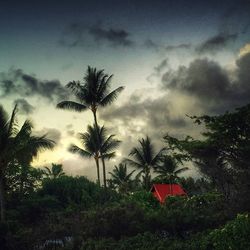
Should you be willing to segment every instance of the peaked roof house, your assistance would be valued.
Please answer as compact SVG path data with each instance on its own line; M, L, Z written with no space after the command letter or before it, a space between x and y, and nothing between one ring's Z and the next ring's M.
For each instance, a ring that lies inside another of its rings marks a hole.
M182 188L179 184L153 184L153 185L150 191L159 201L160 203L164 203L165 199L169 196L186 196L187 194Z

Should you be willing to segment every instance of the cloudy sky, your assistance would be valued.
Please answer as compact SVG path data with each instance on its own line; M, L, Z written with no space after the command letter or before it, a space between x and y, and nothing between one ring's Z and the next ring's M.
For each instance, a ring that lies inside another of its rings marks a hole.
M72 174L83 174L95 179L95 168L93 162L84 160L67 152L67 148L70 143L77 143L77 133L86 131L86 126L93 123L91 114L87 112L81 114L55 109L58 101L71 99L70 95L64 87L69 81L82 79L88 65L102 69L108 74L114 74L112 87L125 86L125 89L113 105L101 110L99 114L100 123L103 124L123 142L117 153L117 158L109 162L108 171L124 157L126 157L131 148L137 144L137 140L147 135L152 138L157 148L163 146L162 137L166 132L179 137L189 134L195 136L199 135L199 130L186 115L219 114L250 102L250 2L246 0L202 1L171 0L95 1L2 1L0 11L0 102L9 113L17 102L19 109L19 123L28 118L34 122L36 134L46 134L57 142L57 146L53 152L43 153L33 164L37 166L44 166L54 162L62 163L66 172Z

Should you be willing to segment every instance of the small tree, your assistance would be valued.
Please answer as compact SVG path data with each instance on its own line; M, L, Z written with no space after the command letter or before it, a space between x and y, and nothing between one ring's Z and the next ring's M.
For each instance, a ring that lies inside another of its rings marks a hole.
M150 189L151 173L150 174L151 169L155 168L160 162L162 157L165 150L165 148L163 148L156 153L155 152L154 146L151 142L150 138L147 135L146 139L142 138L139 142L139 146L138 147L134 147L130 152L129 156L133 157L133 159L125 159L125 162L134 167L135 167L140 170L140 173L142 173L143 182L146 189Z
M47 167L46 166L44 170L43 171L44 175L48 178L53 179L58 178L65 175L64 171L63 170L62 164L54 164L53 162L51 168Z
M27 119L22 126L19 131L16 120L17 106L14 106L10 120L4 110L0 105L0 199L1 221L5 221L5 187L6 183L5 179L6 175L6 169L10 167L14 160L22 164L29 164L33 158L37 156L39 152L48 149L52 149L55 143L51 140L47 139L45 135L40 137L32 136L32 123Z
M109 136L108 137L106 128L104 126L100 127L93 126L88 126L87 131L86 133L80 133L79 136L81 143L83 146L83 148L79 147L78 146L73 144L69 147L69 151L73 153L79 154L81 157L86 158L94 158L96 164L97 170L97 177L98 183L100 186L99 158L107 159L111 159L115 157L115 152L114 150L119 146L120 142L119 140L113 139L115 135L111 135ZM104 182L104 186L106 185ZM103 174L105 174L104 171Z
M57 108L68 110L72 110L77 112L81 112L85 111L89 109L93 113L94 121L95 126L98 127L97 115L97 111L99 107L105 107L109 105L116 99L119 94L125 87L119 87L114 90L110 91L110 83L113 75L108 75L104 73L104 70L98 70L89 66L88 67L87 71L83 79L83 82L75 81L69 82L66 86L74 95L77 101L63 101L57 104ZM104 187L106 187L106 175L105 158L101 157L103 168ZM98 138L99 145L101 141L101 138ZM101 156L102 156L102 152L100 152Z
M133 185L136 181L132 179L132 176L135 171L136 170L134 170L129 173L128 174L127 165L125 164L120 163L118 166L115 166L112 172L109 172L111 176L111 180L115 187L118 188L119 192L122 193L126 194L127 193L133 188Z

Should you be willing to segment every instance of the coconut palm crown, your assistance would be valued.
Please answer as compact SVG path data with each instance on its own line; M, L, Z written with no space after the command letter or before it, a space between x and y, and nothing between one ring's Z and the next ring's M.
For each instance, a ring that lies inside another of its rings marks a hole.
M124 161L130 165L137 168L138 169L142 171L140 171L143 175L143 183L144 181L145 188L149 189L150 187L150 183L151 177L150 173L151 169L155 168L160 162L164 152L167 148L163 148L156 153L155 150L154 146L151 141L151 140L148 136L144 139L143 137L139 142L139 146L132 149L129 155L134 159L125 159Z
M47 178L54 179L58 178L62 176L65 176L65 174L63 170L62 164L56 164L52 163L51 168L47 167L45 167L45 169L43 171L44 174Z
M120 193L126 193L131 189L132 185L135 180L132 180L131 178L133 174L136 170L133 170L129 173L128 174L127 166L126 164L120 163L119 165L114 167L113 171L108 173L110 174L112 179L111 180L116 188L117 186Z
M57 108L71 110L75 111L80 112L90 109L93 113L95 121L97 124L96 117L96 112L99 106L105 107L110 104L116 99L118 95L125 87L119 87L114 90L110 91L110 87L111 80L113 76L111 74L110 76L104 73L104 70L98 70L89 66L88 65L87 71L83 79L83 82L77 81L73 81L69 82L66 86L73 94L75 97L76 101L63 101L57 104Z
M81 157L86 158L94 158L96 164L97 170L97 177L98 183L100 186L100 176L99 163L99 159L106 159L108 160L115 157L115 153L114 150L119 146L120 142L119 140L115 139L114 140L115 135L107 135L107 131L105 127L104 126L100 127L96 127L95 125L91 126L89 125L87 128L87 132L85 133L79 133L79 138L83 147L84 148L78 147L79 146L73 144L69 147L69 151L73 153L79 154Z
M157 178L159 178L167 180L171 183L173 183L175 180L179 178L178 175L188 170L188 167L184 167L180 168L178 167L178 163L173 157L165 155L163 159L161 164L158 165L155 169L155 173L158 173Z

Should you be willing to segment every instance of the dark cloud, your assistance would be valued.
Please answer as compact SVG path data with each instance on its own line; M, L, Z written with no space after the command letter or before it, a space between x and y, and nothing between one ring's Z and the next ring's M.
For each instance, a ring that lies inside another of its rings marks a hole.
M237 33L231 34L224 33L220 33L208 39L202 43L198 46L197 46L196 50L199 54L210 53L215 53L226 47L232 42L233 42L237 39L238 35Z
M67 135L72 136L76 135L75 134L75 131L73 130L67 130Z
M17 103L18 107L18 112L21 114L28 115L33 113L35 109L27 100L20 98L21 99L16 99L13 103L15 106Z
M6 97L10 95L17 95L23 97L30 97L35 95L50 100L48 101L57 102L60 100L66 99L68 97L68 93L62 85L59 80L39 80L36 76L27 74L20 69L15 69L11 68L8 72L4 72L0 73L0 97Z
M157 66L154 67L153 72L145 79L149 82L152 83L154 79L155 78L160 77L163 71L166 70L167 66L168 68L168 59L164 59L164 60L160 62Z
M59 144L60 141L62 136L61 137L61 132L58 130L54 128L44 128L38 131L34 131L34 135L39 136L47 135L46 136L46 137L56 142L56 144Z
M143 100L137 95L132 95L127 102L120 106L113 106L108 110L104 110L101 114L101 119L108 121L120 121L124 124L122 125L128 127L133 130L136 127L133 121L138 122L142 121L143 125L137 125L143 129L145 125L149 131L157 129L157 134L160 130L164 130L167 126L168 127L182 128L186 126L185 117L180 117L171 111L172 107L165 96L158 99L147 99Z
M105 29L99 26L94 26L89 29L89 32L97 42L107 41L108 42L113 46L118 46L129 47L133 45L133 43L129 38L130 34L126 31L122 29L112 29L114 28Z
M175 45L167 45L165 46L161 44L159 44L150 39L148 39L144 42L144 46L145 48L154 50L158 52L164 50L168 52L169 52L181 49L191 49L192 47L193 46L189 43L183 43Z
M148 49L153 49L153 50L157 51L162 48L162 46L156 43L150 39L147 39L144 43L144 47L146 47Z
M93 25L87 25L83 23L73 23L68 26L63 34L63 36L60 41L59 41L61 45L69 47L84 47L93 46L93 44L97 45L101 45L103 44L108 45L112 47L131 47L136 43L130 39L130 33L123 29L110 27L108 28L105 27L100 23Z
M237 68L231 72L222 67L216 62L206 59L197 59L190 63L188 67L181 66L175 71L168 70L162 77L163 89L181 93L191 98L199 99L199 104L204 111L205 112L211 112L216 113L225 112L225 111L250 102L250 70L249 72L250 64L250 52L237 60Z
M75 132L73 128L73 124L68 124L67 126L66 124L66 129L67 135L72 136L76 133Z
M165 48L166 51L172 51L178 49L189 49L193 46L191 44L187 43L182 43L184 44L174 45L167 45Z
M155 67L154 68L155 73L160 74L165 68L166 70L166 68L168 65L168 60L166 59L164 59L160 64Z

